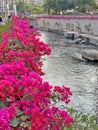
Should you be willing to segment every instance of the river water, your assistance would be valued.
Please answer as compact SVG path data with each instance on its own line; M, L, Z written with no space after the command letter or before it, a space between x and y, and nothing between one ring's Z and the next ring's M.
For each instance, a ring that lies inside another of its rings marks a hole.
M77 44L70 40L67 40L63 35L57 34L50 32L41 31L40 33L42 34L41 39L43 41L49 44L50 44L51 48L52 48L52 52L51 56L46 56L44 59L44 65L43 69L46 75L44 77L44 81L50 81L48 82L52 85L61 85L59 86L65 85L71 88L71 90L73 93L70 104L68 106L72 107L76 109L81 112L91 114L98 114L98 63L93 62L89 62L83 59L81 55L81 51L85 49L90 49L92 48L97 49L98 47L93 45L83 44Z

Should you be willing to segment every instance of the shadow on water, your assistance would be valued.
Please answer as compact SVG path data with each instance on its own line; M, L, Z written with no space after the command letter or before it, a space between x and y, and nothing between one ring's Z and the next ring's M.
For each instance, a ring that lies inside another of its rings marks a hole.
M70 40L65 39L63 35L56 34L51 32L41 32L42 36L41 35L41 40L49 44L51 44L50 45L52 49L52 55L47 57L46 55L44 62L44 66L43 68L46 74L44 77L44 80L48 81L53 85L63 85L70 86L71 90L72 90L73 94L71 101L70 106L75 108L79 110L79 111L83 111L85 113L96 114L94 113L98 114L98 63L96 62L90 62L83 59L81 54L81 50L85 49L89 49L94 48L92 49L97 49L98 47L94 46L95 45L83 44L74 44L72 40L68 41Z

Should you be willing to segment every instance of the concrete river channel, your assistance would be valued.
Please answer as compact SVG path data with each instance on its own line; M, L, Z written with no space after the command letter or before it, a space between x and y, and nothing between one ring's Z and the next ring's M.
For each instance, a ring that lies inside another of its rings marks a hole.
M43 61L44 63L43 69L45 73L44 80L45 81L50 81L48 82L52 85L61 85L59 86L65 85L71 88L71 89L73 93L70 104L68 106L76 109L81 112L85 113L98 115L98 63L96 62L91 62L87 61L82 58L81 51L85 49L98 49L98 47L94 45L91 45L84 43L81 44L75 43L71 40L66 39L63 35L50 32L40 31L41 35L42 35L40 39L45 42L49 44L50 44L51 48L52 48L52 52L51 56L46 56Z

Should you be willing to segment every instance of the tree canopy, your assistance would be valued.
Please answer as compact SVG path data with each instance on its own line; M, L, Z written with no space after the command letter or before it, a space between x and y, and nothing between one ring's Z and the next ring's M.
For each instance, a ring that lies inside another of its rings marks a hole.
M44 13L44 8L33 4L29 4L25 2L20 2L16 4L16 6L18 13L27 14L25 13L32 14L39 14ZM10 7L10 9L13 9L13 4L11 4Z
M67 10L69 10L73 9L75 13L76 11L78 12L85 13L89 12L95 8L96 8L95 0L44 0L44 3L42 7L37 6L37 5L25 3L26 2L20 2L17 4L17 8L18 12L25 14L27 11L29 14L33 14L31 13L35 14L48 13L50 16L50 14L54 15L58 15L66 13ZM9 6L12 7L12 5Z
M45 10L49 13L47 14L52 14L50 13L55 14L60 14L62 12L67 10L68 9L72 9L76 10L80 12L85 12L86 10L86 6L88 10L89 9L92 7L95 7L95 0L45 0L44 6Z

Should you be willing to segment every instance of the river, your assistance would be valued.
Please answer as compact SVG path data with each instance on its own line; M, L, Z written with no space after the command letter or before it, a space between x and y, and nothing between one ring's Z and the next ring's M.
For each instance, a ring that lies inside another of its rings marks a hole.
M70 41L66 39L63 35L50 32L41 31L41 40L49 44L50 44L51 48L52 48L52 52L51 56L46 56L44 59L44 65L43 69L45 73L44 80L45 81L49 81L50 84L54 86L55 85L61 85L59 86L65 85L71 88L71 90L73 94L70 104L68 106L72 107L76 109L81 112L91 114L97 114L98 116L98 63L93 62L89 62L83 59L81 54L81 50L95 48L93 49L98 49L98 47L93 45L86 44L82 44L72 43L74 42L70 40Z

